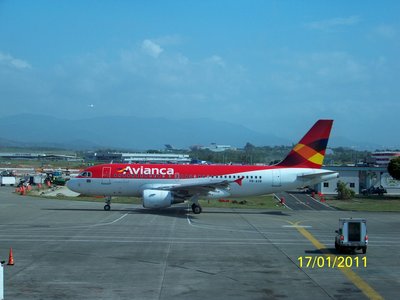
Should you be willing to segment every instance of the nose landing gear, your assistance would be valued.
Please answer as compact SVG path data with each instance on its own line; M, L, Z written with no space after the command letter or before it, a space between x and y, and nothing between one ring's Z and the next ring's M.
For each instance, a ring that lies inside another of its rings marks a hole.
M104 210L106 211L109 211L111 208L111 197L109 196L107 197L106 198L105 204L106 203L104 206Z

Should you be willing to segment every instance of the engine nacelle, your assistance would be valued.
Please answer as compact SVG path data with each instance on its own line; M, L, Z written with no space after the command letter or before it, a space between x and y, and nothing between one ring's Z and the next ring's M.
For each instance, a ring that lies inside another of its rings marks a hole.
M174 198L171 192L169 191L160 190L152 189L147 189L143 190L143 207L148 208L166 208L171 206L174 202Z

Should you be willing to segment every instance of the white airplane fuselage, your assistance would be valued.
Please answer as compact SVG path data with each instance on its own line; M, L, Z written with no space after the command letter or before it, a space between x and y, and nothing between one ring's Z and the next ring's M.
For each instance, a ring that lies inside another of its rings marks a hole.
M289 168L285 169L275 169L243 172L226 175L218 176L187 178L183 179L179 178L165 178L161 180L157 178L128 178L124 177L116 178L93 178L79 179L73 178L67 183L70 189L86 195L122 196L141 197L144 190L149 189L158 189L164 186L178 186L182 184L197 184L215 182L221 181L221 178L231 181L227 188L223 188L208 192L204 197L210 199L218 199L224 197L235 197L254 196L267 194L299 188L337 177L337 173L321 169L297 168ZM316 175L317 179L301 177L305 175ZM241 185L233 181L242 178Z
M110 210L111 196L133 196L142 198L143 206L147 208L165 208L177 203L181 203L187 200L192 201L192 209L195 214L202 213L198 202L198 198L213 199L254 196L289 190L312 185L337 177L338 173L321 169L333 121L329 120L318 120L313 126L293 148L283 161L272 166L236 165L185 165L163 164L107 164L91 166L86 169L75 178L70 179L67 184L70 189L81 194L107 197L105 210Z

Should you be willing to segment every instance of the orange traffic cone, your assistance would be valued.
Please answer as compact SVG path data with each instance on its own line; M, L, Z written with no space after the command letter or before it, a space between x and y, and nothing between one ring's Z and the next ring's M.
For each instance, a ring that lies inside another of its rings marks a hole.
M10 248L9 257L8 264L6 265L12 265L10 266L14 265L14 261L13 256L12 248Z

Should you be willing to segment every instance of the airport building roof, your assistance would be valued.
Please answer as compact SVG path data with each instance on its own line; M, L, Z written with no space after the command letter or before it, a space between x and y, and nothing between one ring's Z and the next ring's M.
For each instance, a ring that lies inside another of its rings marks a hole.
M35 159L39 160L39 159L60 160L76 160L78 159L76 155L53 154L39 153L0 153L0 158L7 159Z
M121 155L123 163L124 162L142 162L165 163L169 162L176 163L190 163L191 160L188 154L175 154L169 153L165 154L151 153L122 153Z

